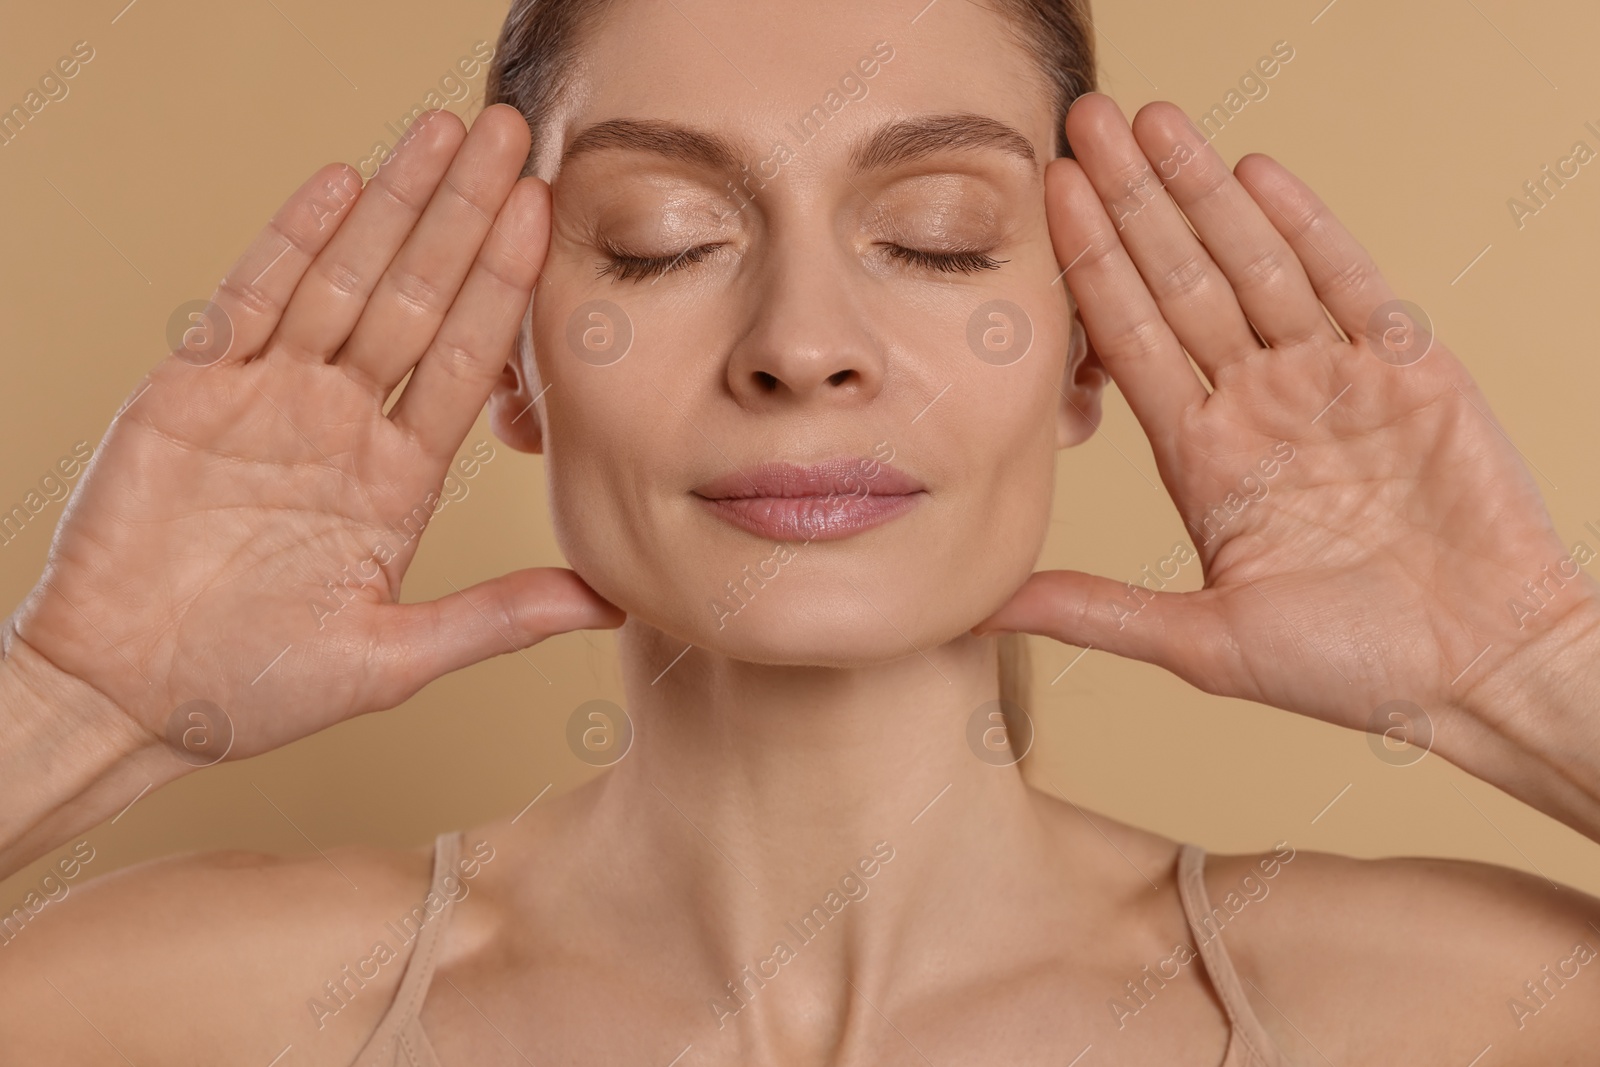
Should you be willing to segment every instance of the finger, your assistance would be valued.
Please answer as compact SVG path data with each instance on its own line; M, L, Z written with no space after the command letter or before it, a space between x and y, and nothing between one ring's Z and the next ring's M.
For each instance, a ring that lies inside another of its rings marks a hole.
M364 189L350 213L350 220L313 261L284 314L274 341L289 353L305 360L328 362L348 338L384 272L412 230L467 134L462 120L447 112L433 111L420 117L408 127L400 145Z
M1242 184L1302 263L1317 296L1347 337L1353 340L1366 335L1372 315L1381 306L1397 298L1366 249L1348 231L1318 196L1284 166L1265 155L1252 153L1241 159L1236 169Z
M396 424L408 430L428 454L447 463L471 428L508 361L548 247L550 211L549 185L531 176L520 181L507 198L449 314L389 414Z
M382 605L371 674L377 707L394 707L440 676L500 654L522 650L554 635L580 629L609 629L622 625L624 613L598 595L572 571L560 568L532 568L513 572L430 602Z
M1124 248L1094 188L1076 161L1064 158L1051 161L1045 174L1047 217L1054 249L1094 350L1121 391L1152 444L1159 464L1166 468L1174 458L1174 433L1186 411L1204 403L1207 393Z
M1162 186L1174 162L1163 156L1148 156L1112 98L1095 92L1080 99L1068 113L1067 128L1070 143L1081 148L1077 156L1104 204L1129 255L1180 343L1213 381L1218 369L1261 348L1224 274Z
M1047 571L1034 573L1004 607L972 629L974 633L1022 632L1042 635L1083 649L1089 647L1160 666L1189 681L1192 665L1204 663L1212 676L1234 663L1237 652L1228 639L1228 632L1206 594L1160 592L1075 571Z
M426 351L473 263L493 220L518 178L527 155L530 135L524 117L508 105L493 105L479 116L410 236L385 271L336 363L369 382L385 397Z
M221 281L211 299L212 308L206 310L205 341L194 340L202 334L185 333L185 361L210 364L241 363L258 353L276 328L309 264L339 229L361 184L358 172L343 163L326 165L313 174L279 209Z
M1173 162L1165 165L1167 190L1191 223L1235 295L1238 304L1269 346L1289 346L1318 336L1334 338L1334 332L1297 255L1211 145L1179 108L1164 101L1145 106L1136 117L1132 129L1150 158Z

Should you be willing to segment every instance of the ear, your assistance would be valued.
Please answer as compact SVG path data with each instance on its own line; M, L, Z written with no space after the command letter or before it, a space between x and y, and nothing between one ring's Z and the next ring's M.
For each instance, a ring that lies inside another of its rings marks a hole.
M529 453L542 453L542 424L536 400L542 392L530 346L531 301L521 331L512 346L511 354L489 398L489 419L492 432L510 448Z
M1100 423L1102 412L1102 396L1109 377L1088 339L1078 311L1074 307L1069 352L1061 385L1062 400L1058 410L1057 448L1066 448L1081 444L1092 436Z

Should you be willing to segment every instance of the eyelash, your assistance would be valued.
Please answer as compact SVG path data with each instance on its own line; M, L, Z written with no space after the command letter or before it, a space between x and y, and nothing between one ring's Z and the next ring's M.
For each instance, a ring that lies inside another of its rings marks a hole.
M890 256L918 266L951 273L974 273L979 271L996 269L1008 261L996 259L985 253L969 251L950 253L934 253L892 244L887 246Z
M637 279L660 275L700 262L721 245L712 244L692 247L673 257L641 257L629 255L613 248L603 248L609 260L600 266L597 272L600 277L613 273L618 280Z
M633 256L611 248L604 249L609 260L597 269L598 276L614 275L618 280L639 279L662 275L700 262L721 246L712 244L692 247L674 257L645 257ZM934 253L893 244L885 245L890 256L916 266L951 273L971 273L996 269L1009 260L996 259L985 253L968 251L951 253Z

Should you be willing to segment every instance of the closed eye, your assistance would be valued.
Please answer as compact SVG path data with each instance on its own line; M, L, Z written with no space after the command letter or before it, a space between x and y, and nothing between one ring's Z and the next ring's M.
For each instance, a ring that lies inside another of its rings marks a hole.
M649 257L633 255L612 247L605 247L606 261L596 269L599 276L613 275L619 280L639 279L662 275L701 262L719 248L721 244L707 244L688 248L672 256ZM971 273L996 269L1008 261L997 259L985 253L973 251L947 252L932 252L889 243L885 247L891 257L918 267L950 273Z
M688 248L672 256L649 257L633 255L613 247L603 246L607 260L596 269L599 276L614 275L618 280L637 279L662 275L700 262L721 246L717 244L707 244Z
M1009 261L996 259L984 252L966 251L945 253L924 251L890 243L886 247L891 257L917 266L952 273L973 273L978 271L995 269Z

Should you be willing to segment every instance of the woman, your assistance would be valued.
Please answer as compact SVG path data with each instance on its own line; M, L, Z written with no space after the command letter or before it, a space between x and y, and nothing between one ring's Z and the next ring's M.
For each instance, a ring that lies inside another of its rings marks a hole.
M404 699L443 673L570 629L615 627L636 739L593 784L409 854L355 847L309 858L209 854L142 865L76 891L0 953L0 1044L17 1062L374 1064L585 1063L1577 1063L1595 1039L1600 900L1502 868L1440 860L1359 861L1295 850L1213 857L1028 789L1003 747L999 634L1030 632L1160 664L1197 686L1359 729L1394 698L1428 709L1440 755L1600 840L1594 583L1568 580L1519 629L1502 594L1567 556L1524 469L1459 362L1408 318L1360 247L1301 183L1263 155L1229 169L1175 107L1151 104L1130 126L1094 85L1087 11L1044 0L981 5L527 2L511 11L477 123L430 114L364 190L347 166L324 167L295 194L219 287L207 322L120 411L62 522L46 574L6 629L2 813L7 871L113 815L135 794L221 756L245 758ZM1206 572L1200 593L1137 595L1138 612L1108 610L1124 586L1077 573L1029 574L1044 536L1055 453L1092 435L1108 373L1139 417ZM546 456L556 528L573 571L524 570L427 604L398 604L400 582L447 469L485 402L502 441ZM1257 476L1274 478L1271 504L1236 505Z

